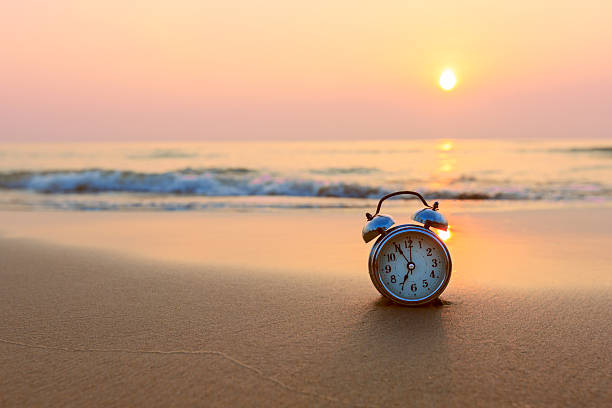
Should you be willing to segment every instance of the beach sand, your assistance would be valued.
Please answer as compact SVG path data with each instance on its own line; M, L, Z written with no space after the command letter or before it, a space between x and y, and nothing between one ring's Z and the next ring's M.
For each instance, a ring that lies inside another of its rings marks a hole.
M612 404L611 331L612 311L612 208L589 208L447 214L454 234L448 243L453 259L453 277L439 304L416 308L398 307L380 297L370 282L366 264L369 247L360 238L364 218L360 211L200 212L196 213L122 212L0 212L0 406L373 406L514 406L608 406ZM407 214L395 218L407 223Z

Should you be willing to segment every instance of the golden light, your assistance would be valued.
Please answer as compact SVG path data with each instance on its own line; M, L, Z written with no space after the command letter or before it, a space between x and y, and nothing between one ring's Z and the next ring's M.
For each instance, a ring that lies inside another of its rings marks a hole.
M452 141L446 141L439 145L438 148L443 151L449 151L453 149L454 145L453 145Z
M446 241L451 238L451 232L449 227L446 231L437 229L435 231L438 236L444 241Z
M455 85L457 81L454 72L450 69L445 69L442 73L439 80L439 84L441 88L447 91L449 91L454 88Z
M452 163L448 162L445 162L440 166L439 171L444 172L449 172L453 170L453 166Z

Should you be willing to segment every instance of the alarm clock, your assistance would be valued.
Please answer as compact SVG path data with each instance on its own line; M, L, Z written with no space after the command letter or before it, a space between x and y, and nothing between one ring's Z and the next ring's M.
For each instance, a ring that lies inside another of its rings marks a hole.
M375 215L366 213L367 222L362 231L363 240L367 243L378 237L371 250L368 263L370 277L375 288L385 297L401 305L413 306L422 305L438 298L448 285L451 275L452 265L450 253L441 238L429 228L448 231L448 222L440 212L438 202L430 206L421 194L411 191L398 191L385 196L380 199ZM425 207L414 214L413 218L418 224L405 224L392 227L395 223L391 217L380 213L381 206L384 200L397 195L414 195L421 200Z

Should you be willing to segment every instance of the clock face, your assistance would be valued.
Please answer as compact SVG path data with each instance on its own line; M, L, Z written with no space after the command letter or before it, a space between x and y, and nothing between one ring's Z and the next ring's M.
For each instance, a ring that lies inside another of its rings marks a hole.
M412 302L426 299L437 293L440 288L448 281L450 259L447 251L439 241L433 237L433 233L417 228L409 229L390 234L379 250L376 264L379 280L387 291L396 297Z

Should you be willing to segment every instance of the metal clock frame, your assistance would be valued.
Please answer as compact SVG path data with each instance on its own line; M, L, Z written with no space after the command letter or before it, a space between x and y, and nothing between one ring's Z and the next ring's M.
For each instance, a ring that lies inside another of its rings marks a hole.
M449 250L441 239L434 233L427 228L419 225L409 224L405 224L391 228L381 235L372 247L370 253L368 265L370 277L374 285L382 295L402 305L414 306L426 304L436 299L446 288L450 280L452 269L452 263ZM410 300L399 297L386 288L380 277L378 265L378 259L379 253L385 244L394 237L398 235L410 231L420 233L429 236L439 243L442 249L447 262L447 268L445 278L436 290L431 294L425 298L414 300Z

